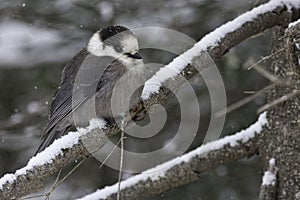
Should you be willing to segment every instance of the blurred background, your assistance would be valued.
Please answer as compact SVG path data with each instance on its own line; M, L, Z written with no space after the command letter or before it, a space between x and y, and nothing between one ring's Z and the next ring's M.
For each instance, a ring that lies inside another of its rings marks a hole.
M42 131L47 121L48 112L54 93L59 85L61 72L65 64L79 51L84 48L93 32L107 25L118 24L133 28L152 26L168 28L186 34L197 41L214 29L263 2L258 0L188 0L142 1L134 0L130 1L120 0L113 1L95 0L88 1L80 0L12 0L8 1L0 0L0 83L1 87L0 98L0 176L24 166L33 155L39 145ZM222 166L203 175L199 182L177 188L150 199L196 199L200 200L213 199L220 200L231 199L257 200L261 174L258 158L254 157ZM269 82L253 70L247 70L251 63L268 54L271 46L271 32L266 32L240 44L219 60L217 64L225 85L228 105L238 101L261 89ZM98 188L115 183L118 178L118 171L104 166L99 169L100 164L95 158L89 158L61 185L52 194L50 199L73 199L94 191ZM167 141L173 137L180 120L180 111L177 100L173 99L166 106L168 117L167 123L157 136L143 140L129 137L126 141L126 147L132 151L145 151L154 150L160 147ZM228 114L222 134L224 136L245 128L257 119L256 109L264 104L265 99L262 95L250 103ZM197 135L189 150L194 149L201 144L211 116L209 94L200 76L190 81L197 94L201 111L201 118ZM175 55L149 50L141 51L145 62L169 63ZM47 180L48 185L40 194L47 192L55 180L56 175ZM61 172L65 174L76 165L76 161ZM134 174L124 173L123 177L128 178ZM36 199L45 199L45 197L37 197Z

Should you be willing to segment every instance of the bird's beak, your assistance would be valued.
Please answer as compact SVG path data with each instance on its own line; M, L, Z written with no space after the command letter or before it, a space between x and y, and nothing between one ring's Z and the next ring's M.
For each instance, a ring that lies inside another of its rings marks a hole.
M126 53L127 56L134 59L142 59L142 56L137 52L135 53Z

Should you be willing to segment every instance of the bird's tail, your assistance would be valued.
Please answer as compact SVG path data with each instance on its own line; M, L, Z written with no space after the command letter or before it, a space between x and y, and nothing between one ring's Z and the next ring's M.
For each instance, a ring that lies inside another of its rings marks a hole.
M37 153L41 152L51 144L52 144L55 139L59 138L70 130L71 126L67 126L63 128L58 128L54 127L51 129L46 131L44 135L42 137L42 142L39 147L35 154L33 155L39 154Z

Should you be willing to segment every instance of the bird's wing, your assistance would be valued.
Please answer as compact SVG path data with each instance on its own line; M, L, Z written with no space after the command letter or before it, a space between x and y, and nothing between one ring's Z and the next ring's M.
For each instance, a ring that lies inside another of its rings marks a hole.
M105 57L98 57L90 54L84 49L78 53L65 67L62 74L62 79L60 88L56 92L51 106L48 123L44 132L43 141L38 151L39 152L41 151L56 139L62 135L70 125L73 126L72 116L73 110L77 108L84 102L89 99L94 95L96 91L99 78L108 64L110 64L113 58Z

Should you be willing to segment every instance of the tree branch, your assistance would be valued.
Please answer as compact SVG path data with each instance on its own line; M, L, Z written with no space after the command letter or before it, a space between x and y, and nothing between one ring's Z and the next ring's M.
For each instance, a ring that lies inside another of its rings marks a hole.
M258 7L240 16L233 21L222 26L206 36L192 48L181 56L187 56L191 64L196 64L202 51L207 51L214 60L219 58L233 47L248 38L276 25L287 25L289 21L292 21L300 16L300 3L298 2L273 0L273 1ZM51 154L48 161L44 159L41 163L33 163L39 161L36 157L32 158L33 164L29 162L27 166L17 171L13 174L8 174L0 179L0 195L2 199L12 199L20 197L35 191L42 187L42 183L45 178L54 173L72 161L81 157L89 154L79 137L82 135L89 137L91 130L83 132L81 131L71 133L72 142L68 141L68 145L62 144L59 147L59 142L55 143L45 150L46 154ZM172 85L175 89L181 85L180 76L189 79L199 72L187 62L180 63L175 60L167 66L172 68L178 72L175 76L164 79L163 83L157 87L147 88L147 82L145 86L147 92L143 94L143 100L141 103L147 111L153 105L157 103L164 103L169 97L170 91L165 87L161 87L161 85ZM119 131L117 124L113 123L100 130L107 138L115 134ZM56 150L53 154L50 151L55 145ZM67 136L56 141L64 142ZM160 76L161 71L154 76ZM105 141L105 139L100 139L100 143ZM42 159L41 155L38 159Z
M140 174L127 179L127 180L121 182L120 199L140 199L156 195L175 187L179 186L198 180L200 177L201 173L211 170L220 165L228 163L241 158L251 156L257 152L257 141L259 140L259 136L262 132L263 126L267 124L266 113L260 115L258 121L245 130L242 131L233 135L227 136L221 139L207 143L188 153L155 167ZM116 184L97 191L80 199L80 200L103 199L117 199L118 187L118 182Z

